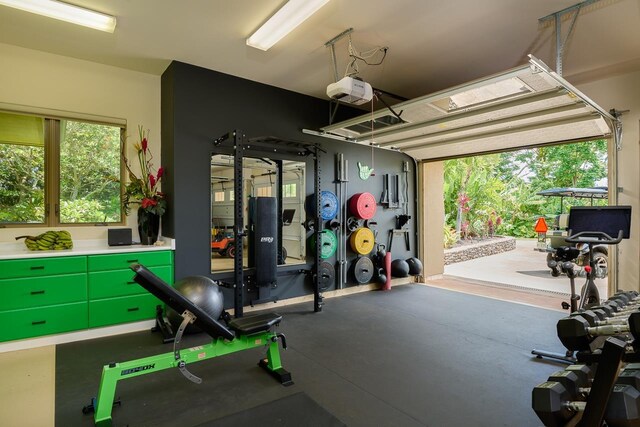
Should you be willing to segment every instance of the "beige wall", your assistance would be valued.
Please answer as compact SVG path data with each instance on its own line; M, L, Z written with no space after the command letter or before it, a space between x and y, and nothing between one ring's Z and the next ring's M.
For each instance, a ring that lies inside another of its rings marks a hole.
M421 179L420 183L422 190L420 193L420 206L421 214L419 219L423 225L423 239L420 239L421 243L420 255L423 261L425 278L434 278L444 273L444 258L443 245L444 233L443 229L444 225L444 199L443 194L444 178L443 174L444 170L444 162L440 161L438 162L424 162L420 163Z
M622 148L618 153L618 186L623 189L618 196L618 205L632 205L631 238L622 242L619 246L618 274L618 288L626 290L640 290L640 82L640 71L604 78L576 86L580 90L602 107L608 110L614 108L621 111L630 110L622 116L623 126ZM435 244L436 237L434 232L442 228L445 215L441 214L443 195L443 186L434 185L443 179L436 175L444 173L440 162L423 164L422 194L425 200L422 204L422 222L425 268L427 276L441 274L445 270L442 263L438 269L438 260L442 258L443 248Z
M618 288L626 290L634 289L640 291L640 71L614 76L576 86L584 93L602 107L608 110L614 108L619 111L630 110L622 116L623 127L622 148L618 153L618 186L623 189L618 194L618 205L632 205L631 238L622 242L619 246L619 271Z
M127 133L130 137L130 141L135 142L137 138L137 125L141 124L150 130L150 146L159 167L160 163L160 77L38 51L26 49L0 43L0 104L5 108L11 108L10 104L55 110L63 112L89 114L105 117L121 118L127 121ZM106 238L106 227L68 227L74 238ZM40 233L42 229L34 228L25 229L5 228L0 230L0 242L14 241L16 235ZM135 223L135 218L128 218L129 227ZM127 146L131 149L132 143Z

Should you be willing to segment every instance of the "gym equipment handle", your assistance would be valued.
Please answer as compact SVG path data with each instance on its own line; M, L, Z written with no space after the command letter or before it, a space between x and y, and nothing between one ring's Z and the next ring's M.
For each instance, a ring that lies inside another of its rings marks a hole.
M45 292L45 290L40 290L36 291L31 291L31 293L29 294L33 295L44 294Z
M134 259L130 260L126 260L126 262L129 264L133 263L137 263L138 261L138 259Z
M31 266L30 269L33 270L44 270L45 267L43 266Z
M129 284L136 284L136 282L134 281L129 281L125 283Z
M132 308L128 308L127 311L130 312L138 311L139 309L139 307L134 307Z
M587 231L580 232L572 235L572 230L569 230L569 236L565 238L565 241L569 243L601 243L608 244L612 245L620 243L623 238L623 230L619 230L617 238L614 238L603 232Z
M41 325L46 323L46 320L43 320L39 321L32 321L32 325Z

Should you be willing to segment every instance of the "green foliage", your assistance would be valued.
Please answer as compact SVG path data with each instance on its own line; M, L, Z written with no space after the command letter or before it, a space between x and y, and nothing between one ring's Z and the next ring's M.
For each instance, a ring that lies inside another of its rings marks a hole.
M107 126L71 121L64 121L64 131L60 149L60 186L61 222L66 223L99 222L120 222L120 129L113 126ZM62 209L66 206L77 206L80 211L76 213Z
M5 222L43 223L44 219L44 147L13 145L0 143L0 223Z
M458 240L458 235L454 229L446 224L444 226L444 239L443 243L445 248L451 248Z
M537 196L536 192L555 187L592 187L600 180L607 177L607 143L604 139L583 143L541 147L539 148L446 161L444 168L444 200L447 226L457 229L460 238L480 237L495 233L517 237L536 237L533 227L537 218L542 215L550 219L562 211L567 212L570 205L583 205L591 202L585 199L568 199L561 210L558 198ZM597 202L606 205L606 200Z

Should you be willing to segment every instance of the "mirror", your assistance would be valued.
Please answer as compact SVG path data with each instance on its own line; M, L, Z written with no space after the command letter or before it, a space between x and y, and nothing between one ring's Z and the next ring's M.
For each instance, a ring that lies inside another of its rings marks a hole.
M305 263L306 248L304 223L305 219L304 203L305 199L305 163L297 161L279 161L263 158L253 158L245 157L243 161L243 181L244 193L242 197L243 205L244 229L247 230L249 223L249 215L248 202L250 197L277 197L277 184L282 186L282 201L279 207L282 213L282 232L283 264L298 264ZM250 267L248 254L251 243L248 238L249 232L243 239L242 245L236 245L233 232L234 222L234 178L233 156L216 154L211 157L211 271L216 272L233 270L235 253L241 247L243 251L243 267ZM282 183L278 183L278 167L282 167Z

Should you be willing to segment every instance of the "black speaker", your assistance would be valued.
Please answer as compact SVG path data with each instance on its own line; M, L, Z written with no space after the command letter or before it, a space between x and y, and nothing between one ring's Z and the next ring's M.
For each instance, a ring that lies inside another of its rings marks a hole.
M123 246L132 244L132 229L128 228L119 228L115 229L108 229L108 246Z

